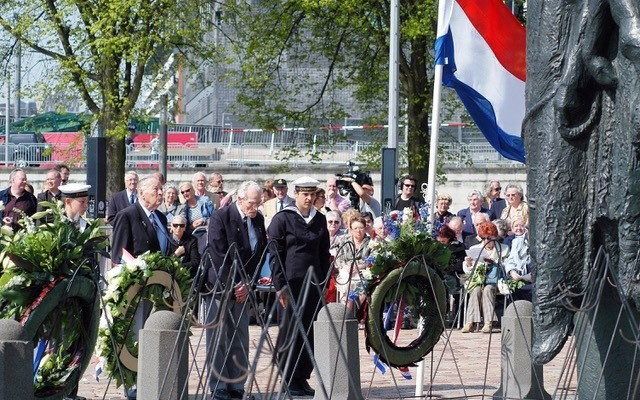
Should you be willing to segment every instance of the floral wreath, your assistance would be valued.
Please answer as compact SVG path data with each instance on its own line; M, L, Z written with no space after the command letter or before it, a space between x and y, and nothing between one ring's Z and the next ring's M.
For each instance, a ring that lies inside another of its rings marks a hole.
M108 287L104 297L104 301L108 316L108 325L101 327L98 339L98 353L102 357L107 374L116 381L116 385L130 387L136 384L138 343L135 339L133 321L138 302L143 299L149 301L155 310L169 310L180 314L185 304L182 300L187 298L191 287L191 280L189 272L176 257L147 252L136 259L130 260L115 269L108 281Z
M31 216L23 215L19 222L23 228L14 233L10 228L3 226L0 230L0 318L14 319L20 322L27 338L35 343L34 364L34 392L37 399L53 399L69 393L77 384L89 363L95 344L99 322L99 297L94 268L97 253L105 249L108 241L100 220L89 221L84 231L80 231L65 215L61 202L41 202L46 209Z
M393 211L383 219L387 237L382 242L375 242L372 246L372 255L365 260L369 267L362 277L366 280L365 291L368 300L365 330L367 349L373 348L381 360L392 366L399 367L413 366L432 350L444 330L443 317L446 311L446 290L442 278L448 267L451 254L447 247L432 238L432 226L428 222L429 205L424 205L416 213L407 207L402 211ZM387 337L384 327L384 306L397 302L409 306L416 321L421 321L421 333L417 339L405 346L398 346Z

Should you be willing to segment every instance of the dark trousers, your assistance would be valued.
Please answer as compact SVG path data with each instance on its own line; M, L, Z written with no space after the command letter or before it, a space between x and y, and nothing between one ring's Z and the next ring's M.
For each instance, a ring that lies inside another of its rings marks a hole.
M283 373L283 380L287 383L295 383L308 380L313 370L312 358L313 354L313 329L312 325L317 315L321 302L320 294L317 287L311 287L305 299L300 299L300 293L303 289L302 285L303 279L295 279L288 282L293 297L300 314L302 328L307 334L308 341L311 348L311 354L307 349L298 325L295 319L293 302L290 300L282 316L275 348L275 359Z

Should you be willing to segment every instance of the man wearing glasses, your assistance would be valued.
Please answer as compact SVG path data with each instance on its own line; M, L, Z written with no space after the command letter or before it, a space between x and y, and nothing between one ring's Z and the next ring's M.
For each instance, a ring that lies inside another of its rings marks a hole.
M394 210L402 211L406 208L412 209L414 213L417 213L419 208L424 204L424 201L415 195L417 184L416 178L411 175L407 175L402 178L401 193L396 199Z
M210 218L208 234L209 251L211 255L212 266L208 271L207 279L216 294L207 299L209 306L205 316L208 325L221 319L226 322L206 331L207 349L207 364L211 370L209 384L212 399L220 400L237 399L252 399L251 394L245 397L244 386L246 379L246 372L249 368L249 306L246 301L250 294L258 266L267 243L264 217L258 211L262 198L262 189L255 181L244 181L237 190L237 199L235 203L217 210ZM227 314L223 316L219 315L220 311Z
M501 191L501 185L499 181L490 181L485 188L485 200L486 202L485 207L489 209L493 215L497 216L501 215L503 210L506 206L506 200L500 197Z

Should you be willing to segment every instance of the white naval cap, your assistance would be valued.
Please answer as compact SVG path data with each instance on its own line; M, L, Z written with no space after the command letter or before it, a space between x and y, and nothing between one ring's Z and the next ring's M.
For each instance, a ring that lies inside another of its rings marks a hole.
M68 184L59 186L59 190L61 191L63 198L73 198L88 197L88 191L91 187L91 185L76 183L72 183Z
M315 191L321 182L311 177L307 176L304 176L299 178L292 182L292 184L296 190L301 191Z

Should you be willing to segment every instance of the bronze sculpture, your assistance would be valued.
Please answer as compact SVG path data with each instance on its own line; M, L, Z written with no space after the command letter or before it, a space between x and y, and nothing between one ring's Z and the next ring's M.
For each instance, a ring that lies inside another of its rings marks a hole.
M537 270L534 309L534 359L545 364L558 353L572 331L575 311L590 308L591 314L584 322L584 336L592 339L597 346L577 346L587 371L593 366L606 370L603 386L589 388L596 398L615 398L615 386L635 387L632 392L620 391L622 398L638 393L638 385L629 381L613 383L615 376L629 369L636 374L638 327L640 303L640 81L640 3L632 0L541 0L529 2L527 20L527 115L523 126L528 164L528 186L531 215L531 242L532 260ZM595 261L600 248L609 259L610 275L599 275ZM603 279L609 279L611 284L599 290L592 304L584 304L585 295ZM602 310L613 307L613 322ZM620 371L610 365L613 350L615 358ZM623 317L615 319L619 308Z

